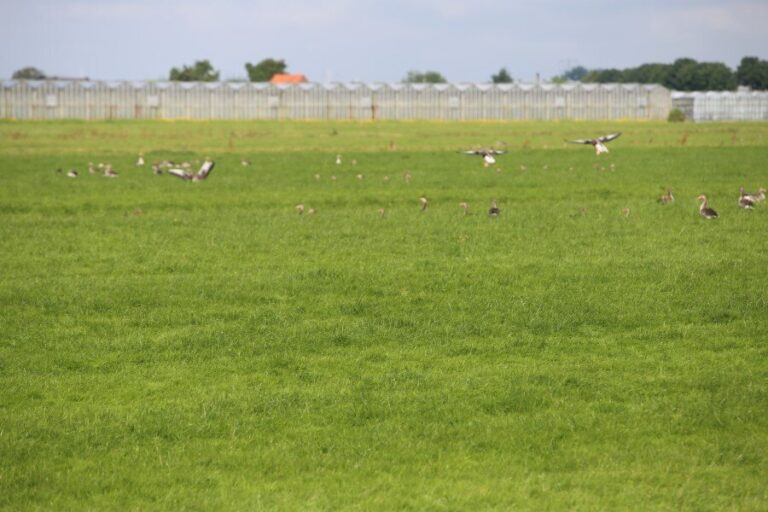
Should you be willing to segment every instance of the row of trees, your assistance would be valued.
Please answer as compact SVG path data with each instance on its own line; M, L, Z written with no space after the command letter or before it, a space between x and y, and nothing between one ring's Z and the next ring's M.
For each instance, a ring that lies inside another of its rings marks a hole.
M734 90L739 86L747 86L755 90L768 90L768 61L752 57L744 57L735 72L723 63L711 62L699 62L690 58L679 58L671 64L644 64L635 68L617 69L613 68L589 70L581 66L573 67L552 80L558 82L563 82L568 80L597 83L659 83L670 89L685 91L706 90Z
M201 81L205 82L218 81L220 78L220 72L215 70L212 64L207 60L200 60L189 66L184 66L180 68L172 68L169 75L170 81ZM287 66L284 60L278 60L267 58L256 64L246 63L245 68L250 81L255 82L268 82L276 74L285 73Z
M735 72L722 63L701 62L688 58L677 59L673 64L644 64L635 68L618 69L614 68L589 70L582 66L576 66L553 78L554 82L576 81L598 83L659 83L670 89L686 91L703 90L734 90L740 85L749 87L755 90L768 90L768 61L752 57L744 57ZM173 81L218 81L221 75L208 60L198 60L193 65L172 68L168 78ZM286 73L287 67L286 61L268 58L256 64L246 63L244 67L251 82L267 82L276 74ZM411 70L402 80L407 83L446 83L447 79L437 71L421 71ZM13 74L13 79L48 79L44 72L34 67L24 67ZM498 73L491 75L492 83L510 83L514 81L506 68L501 68Z

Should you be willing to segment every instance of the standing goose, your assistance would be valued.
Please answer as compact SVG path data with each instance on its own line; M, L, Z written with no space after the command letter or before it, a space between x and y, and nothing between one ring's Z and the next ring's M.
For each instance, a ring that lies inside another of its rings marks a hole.
M668 204L674 202L674 197L670 189L667 189L665 194L662 195L657 201L663 205Z
M500 209L499 209L495 200L492 200L490 207L488 211L489 216L493 217L497 217L500 213Z
M699 212L702 217L706 219L714 219L719 217L718 213L713 209L708 207L708 201L706 195L702 194L697 199L702 202L699 207Z
M419 199L421 206L421 211L423 212L427 209L428 205L428 199L425 197L423 196L419 198Z
M461 209L462 207L465 216L469 214L469 206L467 202L460 202L459 205Z
M738 203L738 207L745 209L753 209L755 202L752 196L744 192L744 188L740 186L740 195Z
M145 165L145 162L143 157L143 153L140 152L137 159L136 166L141 166Z
M507 151L492 149L485 148L483 149L477 149L465 151L462 153L469 155L483 156L483 164L485 168L496 163L496 158L495 160L494 155L498 155L505 154Z
M608 153L609 151L605 144L617 138L621 135L621 131L616 133L614 133L591 139L587 139L567 140L566 142L577 144L588 144L593 145L598 156L602 153Z
M103 176L113 178L118 177L118 172L114 171L111 164L107 164L104 168Z

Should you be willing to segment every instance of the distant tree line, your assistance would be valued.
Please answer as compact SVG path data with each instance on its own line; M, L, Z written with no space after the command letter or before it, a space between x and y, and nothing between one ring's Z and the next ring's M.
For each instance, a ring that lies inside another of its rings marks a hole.
M562 82L570 80L588 83L658 83L670 89L684 91L708 90L719 91L734 90L739 86L747 86L755 90L768 90L768 61L752 57L744 57L735 72L723 63L713 62L699 62L690 58L679 58L671 64L651 63L632 68L620 69L613 68L588 70L582 66L571 68L552 80L558 82Z

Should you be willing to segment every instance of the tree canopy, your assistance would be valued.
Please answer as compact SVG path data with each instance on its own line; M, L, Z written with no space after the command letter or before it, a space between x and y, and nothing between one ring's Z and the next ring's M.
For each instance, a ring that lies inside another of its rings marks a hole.
M768 90L768 61L759 59L755 57L750 56L742 58L741 62L736 71L736 77L740 85L748 86L756 90Z
M506 69L506 68L502 67L497 74L491 75L491 79L493 83L512 83L513 79Z
M590 70L580 79L584 82L606 83L610 82L627 83L659 83L670 89L685 91L704 90L720 91L725 90L735 90L739 83L735 74L724 63L710 62L699 62L690 58L681 58L670 64L660 64L656 63L644 64L635 68L619 69L614 68Z
M245 68L251 82L269 82L275 74L280 74L285 73L287 66L284 60L276 60L271 58L267 58L254 65L250 63L245 63Z
M429 71L423 72L412 70L410 70L402 81L406 83L446 83L447 79L440 73L435 71Z
M47 78L44 72L37 68L29 66L31 67L25 67L14 72L12 76L13 79L41 80Z
M212 64L207 60L201 60L196 62L191 66L184 66L180 69L175 67L171 69L169 79L172 81L202 81L204 82L219 81L220 72L214 70Z

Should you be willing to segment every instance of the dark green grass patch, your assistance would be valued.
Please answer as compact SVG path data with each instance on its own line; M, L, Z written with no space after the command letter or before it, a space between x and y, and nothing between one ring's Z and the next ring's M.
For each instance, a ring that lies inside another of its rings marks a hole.
M0 506L9 510L115 509L464 510L484 509L573 510L617 509L758 510L766 508L768 278L765 274L768 210L763 202L752 212L737 208L738 186L753 190L768 183L764 124L665 125L625 123L609 154L597 158L589 147L564 146L562 138L585 136L603 127L585 123L4 123L0 128ZM139 149L148 160L216 158L217 166L209 180L194 184L132 166ZM464 147L501 142L510 149L493 169L457 152ZM699 219L695 197L705 192L722 217L715 222ZM111 162L121 174L116 180L87 174L87 162ZM664 207L655 201L669 186L677 201ZM77 180L55 173L57 167L80 169ZM485 214L493 198L503 211L497 219ZM297 215L297 202L318 213ZM422 214L418 199L424 194L431 203ZM458 206L468 201L470 216Z

